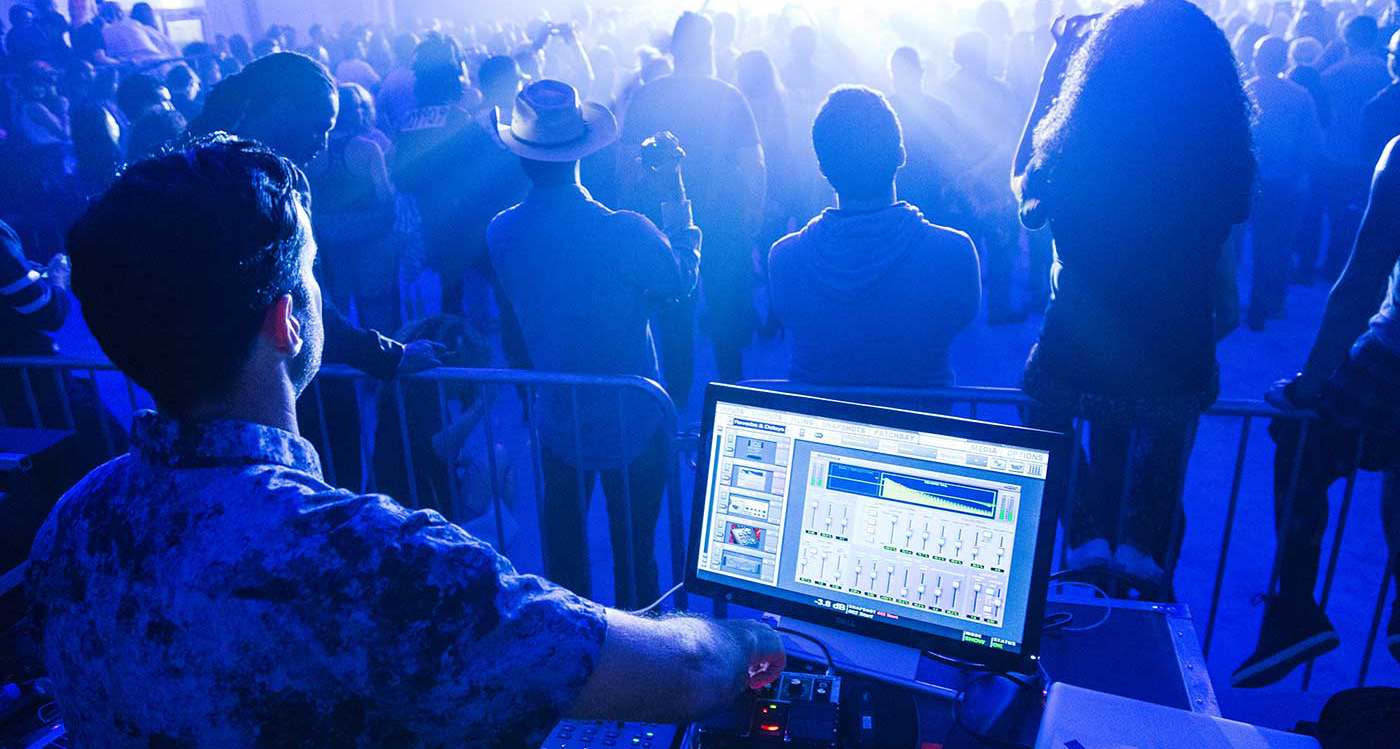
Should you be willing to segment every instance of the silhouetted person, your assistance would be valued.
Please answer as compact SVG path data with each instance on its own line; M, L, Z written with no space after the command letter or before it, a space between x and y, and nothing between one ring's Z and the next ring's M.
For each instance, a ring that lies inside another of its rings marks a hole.
M774 681L786 661L778 635L761 623L678 617L651 620L601 606L518 570L495 550L432 510L410 511L390 497L337 488L325 481L316 447L300 436L294 403L320 368L323 335L306 180L294 163L257 146L225 139L130 168L71 231L75 290L102 349L155 400L156 410L135 414L131 451L92 472L67 494L38 534L27 571L27 589L47 676L73 742L128 748L173 741L191 747L322 743L339 747L408 746L536 747L560 717L687 722Z
M671 42L676 72L641 86L629 103L623 125L619 157L625 185L636 196L623 199L629 205L653 210L660 203L638 179L637 148L642 140L661 130L673 131L687 152L686 189L694 205L695 221L705 234L705 254L700 267L705 312L700 327L711 339L719 380L734 382L742 378L743 352L752 338L757 319L753 301L753 246L761 221L764 203L766 168L756 125L747 101L737 89L715 77L711 24L705 17L687 12L677 21ZM672 360L682 355L684 330L692 324L679 307L663 334L668 377L674 375L673 392L682 401L689 388L682 362Z
M1221 247L1233 226L1248 217L1255 167L1249 128L1249 107L1228 42L1213 21L1188 0L1140 0L1119 7L1098 20L1073 18L1058 39L1014 165L1022 218L1028 227L1051 226L1056 250L1053 297L1026 366L1023 387L1032 400L1030 423L1070 432L1076 416L1086 420L1091 441L1067 518L1070 569L1115 569L1149 600L1170 599L1172 573L1184 527L1181 490L1200 415L1219 395L1216 333L1224 307L1217 300ZM1076 63L1064 78L1072 54Z
M1391 140L1374 171L1369 203L1345 269L1329 295L1321 326L1300 374L1276 383L1267 398L1273 405L1286 410L1312 409L1322 418L1306 425L1307 438L1299 452L1302 425L1297 420L1277 419L1269 428L1276 444L1274 469L1277 587L1266 592L1266 605L1257 648L1232 675L1233 687L1260 687L1280 681L1296 667L1338 647L1338 633L1314 598L1322 544L1328 522L1328 487L1355 469L1383 472L1381 500L1382 527L1389 549L1389 575L1400 575L1400 385L1400 244L1394 240L1400 233L1400 140ZM1400 661L1400 604L1393 603L1384 639L1391 656Z
M420 214L428 265L440 276L443 311L449 314L464 314L476 324L484 324L490 316L490 284L485 239L486 226L495 214L519 201L528 186L516 160L497 147L483 118L475 118L463 100L468 90L464 57L454 40L432 33L420 44L414 61L416 108L405 117L396 138L397 155L392 169L398 189L414 197ZM508 101L522 80L521 71L509 57L492 57L482 64L483 88L491 92L491 106Z
M37 23L33 9L26 5L17 3L11 6L8 14L10 29L6 32L4 49L7 60L13 69L18 69L27 63L38 60L52 60L53 55L47 38L42 28Z
M1320 253L1330 174L1326 158L1319 158L1312 166L1309 179L1308 195L1303 208L1295 244L1296 263L1294 281L1301 284L1311 284L1316 278L1318 257ZM1331 109L1330 102L1317 65L1323 50L1321 43L1313 37L1298 37L1290 41L1288 79L1304 87L1312 97L1319 122L1325 132L1331 121Z
M320 248L321 279L326 293L341 309L355 308L361 324L377 330L392 331L399 329L400 293L398 256L392 234L395 218L395 193L382 146L371 136L376 118L372 95L357 83L341 83L338 88L339 114L326 148L306 169L316 198L315 230Z
M947 354L953 337L975 317L981 297L976 251L967 235L929 223L915 206L895 198L895 175L906 159L899 118L880 94L864 87L839 87L826 99L813 125L812 138L820 167L837 195L837 208L830 208L772 246L770 262L771 304L789 333L793 348L790 379L802 383L920 388L952 385L954 378Z
M1351 19L1346 25L1344 35L1347 53L1345 58L1324 70L1323 79L1332 107L1333 119L1327 131L1328 153L1332 166L1328 203L1331 230L1324 272L1329 279L1337 276L1351 249L1366 196L1367 179L1375 162L1364 163L1362 138L1362 108L1391 81L1385 61L1377 54L1378 29L1375 19L1362 15Z
M652 306L687 298L695 285L700 233L690 221L690 208L676 166L649 173L645 178L657 185L665 236L642 214L613 210L593 200L579 182L579 160L613 142L619 134L614 116L602 105L580 102L572 86L548 79L531 84L517 98L509 125L498 125L503 146L517 156L532 185L524 201L492 219L487 235L493 266L521 328L532 364L544 371L660 377L649 321ZM660 592L654 541L666 476L665 445L660 415L647 399L590 389L542 388L535 405L541 438L546 509L541 514L541 534L546 571L550 578L585 596L591 591L586 516L594 485L600 477L607 500L615 579L631 578L637 586L632 600L619 593L618 605L631 606L653 601ZM630 547L634 566L627 568L625 550Z
M907 159L897 176L898 197L916 206L929 220L949 225L968 218L968 203L961 190L968 184L967 170L987 156L990 145L965 128L952 108L944 102L926 93L923 60L913 47L902 47L895 50L888 63L892 89L889 101L900 119Z
M318 63L298 53L279 53L258 59L211 90L200 116L190 126L191 135L202 135L221 130L256 141L299 164L308 163L325 148L339 113L338 91L328 71ZM353 381L322 377L313 395L297 401L303 426L318 445L330 444L323 457L330 475L344 485L360 487L362 473L359 416ZM437 366L439 347L426 340L403 345L371 329L356 327L330 299L323 299L326 336L325 358L328 363L346 364L381 380Z
M1306 89L1284 77L1288 45L1280 36L1265 36L1256 44L1253 56L1256 75L1245 83L1245 89L1256 109L1253 134L1258 163L1258 188L1252 214L1252 283L1247 319L1251 330L1262 330L1267 319L1284 317L1287 286L1290 280L1293 249L1307 197L1311 170L1320 158L1323 137L1314 102Z
M778 77L776 68L768 54L759 48L742 53L736 61L735 84L749 103L760 138L767 173L764 218L758 241L762 251L763 266L766 273L767 247L790 231L789 223L797 219L798 204L793 175L793 152L787 94Z
M1361 134L1362 162L1376 163L1389 140L1400 134L1400 30L1390 37L1387 48L1387 66L1392 82L1369 102L1362 110Z
M735 46L737 30L737 20L733 14L728 12L715 13L713 20L716 69L716 75L721 79L731 83L736 83L736 63L740 52Z
M970 31L955 39L953 58L959 69L943 84L943 95L957 103L959 118L989 146L982 159L971 165L967 180L971 208L963 226L982 249L986 275L986 298L989 322L993 324L1019 322L1025 318L1025 310L1012 302L1012 278L1019 249L1014 200L1005 177L1005 164L1009 161L1025 116L1024 108L1006 85L995 77L990 66L990 39L981 31Z

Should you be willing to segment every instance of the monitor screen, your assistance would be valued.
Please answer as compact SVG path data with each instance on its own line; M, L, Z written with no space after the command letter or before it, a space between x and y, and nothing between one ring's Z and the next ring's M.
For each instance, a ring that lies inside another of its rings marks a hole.
M862 620L902 628L936 651L938 637L971 649L1020 654L1025 646L1027 622L1040 615L1032 589L1038 561L1048 565L1043 529L1051 451L1044 439L996 441L965 436L973 422L876 408L822 408L826 401L782 394L775 403L725 397L724 390L707 404L708 462L692 573L696 580L793 603L836 619ZM1045 434L977 424L1012 436ZM1044 581L1037 594L1043 603Z

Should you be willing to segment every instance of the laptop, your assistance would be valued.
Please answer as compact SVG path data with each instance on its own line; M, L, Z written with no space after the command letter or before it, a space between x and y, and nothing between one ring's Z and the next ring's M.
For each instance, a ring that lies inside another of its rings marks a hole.
M1056 683L1051 686L1035 749L1318 749L1319 745L1314 738L1254 726L1214 716L1196 713L1095 691L1063 683Z

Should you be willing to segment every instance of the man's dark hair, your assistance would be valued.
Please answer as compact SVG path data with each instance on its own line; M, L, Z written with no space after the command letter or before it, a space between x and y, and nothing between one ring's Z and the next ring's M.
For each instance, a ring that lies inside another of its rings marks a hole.
M151 393L161 408L178 414L226 390L248 358L269 305L283 294L292 294L299 310L311 301L301 275L307 241L297 208L309 206L309 189L304 175L294 163L254 143L219 134L193 143L184 151L132 165L88 209L68 233L73 287L88 324L103 350L120 369Z
M335 80L323 65L300 53L283 52L256 59L237 73L226 78L211 90L201 113L190 125L191 135L206 135L219 131L234 131L247 116L265 112L290 100L304 102L337 90Z
M415 50L412 68L415 74L414 91L416 104L421 107L457 104L465 94L467 85L464 79L463 54L454 39L438 32L429 32Z
M497 55L486 58L479 66L477 76L480 87L489 97L490 93L507 86L515 87L521 81L522 73L515 58L504 55Z
M130 120L138 119L151 109L160 107L166 99L167 88L162 80L154 75L143 73L124 77L118 87L116 101L123 114Z
M674 27L671 40L671 50L677 69L692 71L698 70L709 75L714 75L713 26L711 20L697 13L685 11L678 19Z
M1358 15L1346 23L1344 30L1344 38L1349 50L1355 52L1375 51L1379 41L1379 28L1376 19L1367 15Z
M841 86L832 91L823 103L812 127L813 144L822 173L840 196L846 199L860 199L877 197L888 191L897 170L904 164L905 154L900 123L888 101L878 91L862 86Z

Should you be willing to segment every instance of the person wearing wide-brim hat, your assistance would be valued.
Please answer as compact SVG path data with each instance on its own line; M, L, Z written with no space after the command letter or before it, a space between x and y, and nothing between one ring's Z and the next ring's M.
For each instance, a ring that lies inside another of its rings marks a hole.
M688 297L696 286L700 233L692 222L675 159L650 159L659 187L670 189L660 211L665 234L640 213L613 210L595 200L579 182L578 161L617 140L617 122L605 106L581 101L572 86L553 80L532 82L516 98L508 126L496 112L493 130L502 146L518 156L533 186L523 202L492 219L486 238L500 289L519 323L532 365L538 370L643 376L661 380L649 322L657 301ZM558 388L540 393L535 412L541 435L545 495L541 534L547 576L585 596L591 591L584 509L599 473L607 496L614 545L626 538L624 520L630 515L631 564L624 549L615 547L617 599L622 606L646 604L659 595L654 538L664 484L665 451L660 415L651 403L626 397L620 409L617 393L583 389L574 394ZM678 157L681 151L663 135L649 154Z
M618 123L611 111L602 104L581 101L575 89L568 84L556 80L544 79L527 85L516 97L508 124L503 123L500 111L491 112L495 136L507 150L525 159L555 163L577 161L614 143L619 135Z

